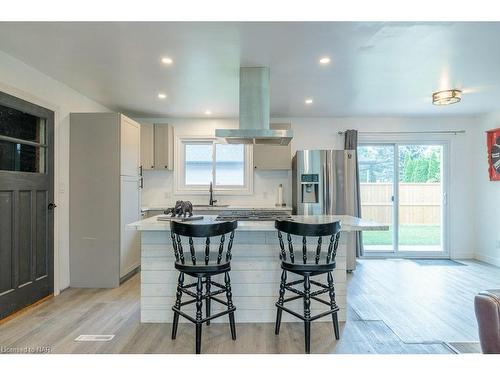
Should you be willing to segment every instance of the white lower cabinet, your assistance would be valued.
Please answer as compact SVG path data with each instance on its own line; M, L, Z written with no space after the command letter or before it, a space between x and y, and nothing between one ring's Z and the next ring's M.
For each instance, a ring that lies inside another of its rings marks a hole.
M120 241L120 279L135 269L140 266L140 237L138 232L133 228L128 228L127 225L138 220L141 216L140 201L140 193L138 187L141 181L136 177L122 176L120 184L120 210L121 214L120 223L121 232Z

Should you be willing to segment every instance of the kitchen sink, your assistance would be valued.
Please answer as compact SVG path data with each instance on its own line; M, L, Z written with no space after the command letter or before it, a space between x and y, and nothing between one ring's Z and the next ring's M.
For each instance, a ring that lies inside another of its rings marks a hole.
M220 205L216 204L215 205L201 204L196 204L192 206L194 207L192 208L209 208L211 207L220 208L218 207L222 208L229 207L229 205L228 204L224 205Z

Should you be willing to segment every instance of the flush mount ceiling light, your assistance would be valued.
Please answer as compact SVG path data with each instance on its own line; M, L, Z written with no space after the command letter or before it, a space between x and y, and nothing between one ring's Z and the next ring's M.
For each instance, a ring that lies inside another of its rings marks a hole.
M205 115L210 115L213 113L209 110L206 110L205 113Z
M445 90L433 93L432 96L432 103L435 105L447 105L457 103L461 101L462 93L462 91L457 89L451 89L449 90Z
M331 60L330 59L330 58L325 56L325 57L320 58L319 63L323 65L329 64Z
M167 57L163 57L161 60L162 63L168 65L172 64L173 62L173 60L171 58Z
M159 99L164 99L168 96L167 95L163 93L159 93L158 96Z
M305 100L305 104L309 105L313 103L313 99L312 98L308 98L306 99Z

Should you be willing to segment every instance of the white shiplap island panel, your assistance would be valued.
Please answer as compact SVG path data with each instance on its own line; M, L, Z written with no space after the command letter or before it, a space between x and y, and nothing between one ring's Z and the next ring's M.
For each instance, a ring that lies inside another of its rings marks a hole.
M281 274L277 233L274 227L274 222L247 222L241 221L235 234L230 273L234 303L237 309L235 315L237 322L274 322ZM171 308L174 303L179 272L174 267L175 260L170 235L170 222L158 221L155 216L129 225L130 229L141 230L141 322L152 322L157 323L172 322L173 312ZM336 261L337 266L334 273L337 303L340 308L338 320L345 321L346 295L346 249L345 236L341 236ZM348 216L331 216L327 219L341 220L343 231L370 230L383 230L387 227ZM298 299L287 304L299 312L302 308L302 300ZM313 301L312 306L313 313L324 311L326 306ZM297 319L289 314L283 313L283 321L296 321ZM214 302L211 309L215 313L225 307ZM321 275L313 278L326 283L326 275ZM186 311L194 312L194 304L185 306ZM213 277L215 281L223 282L223 276ZM293 280L299 277L289 273L288 280ZM194 242L203 247L204 238ZM224 316L214 321L226 321L228 317ZM191 278L186 275L185 283L191 282ZM216 217L205 216L205 219L211 220ZM332 319L327 316L321 320ZM294 243L300 244L297 238ZM328 217L321 217L322 221ZM216 251L215 244L212 251Z

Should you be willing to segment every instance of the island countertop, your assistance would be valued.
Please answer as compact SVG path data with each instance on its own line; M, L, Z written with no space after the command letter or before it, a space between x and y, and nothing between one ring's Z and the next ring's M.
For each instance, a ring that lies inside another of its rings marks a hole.
M298 222L311 223L325 223L339 221L341 222L341 230L345 232L362 231L389 230L388 226L368 220L346 215L314 215L308 216L292 215L291 219ZM170 221L158 221L156 216L149 218L145 219L129 224L129 228L134 228L140 231L170 231ZM274 231L274 221L239 221L237 231L259 231L261 232ZM215 222L216 215L204 215L203 220L199 220L188 222L194 225L211 223Z

